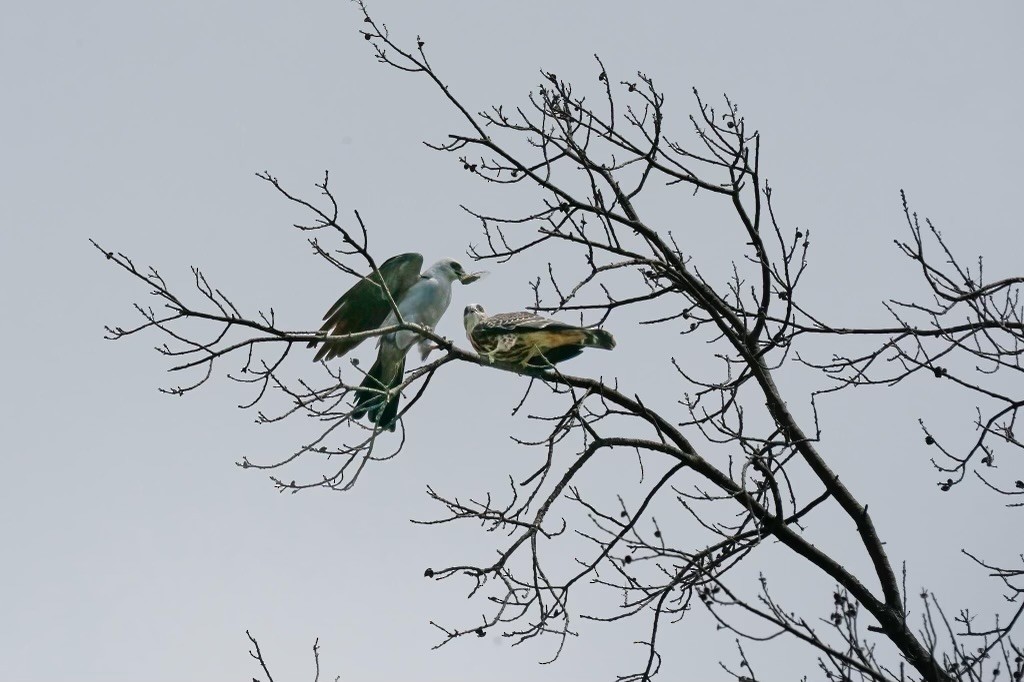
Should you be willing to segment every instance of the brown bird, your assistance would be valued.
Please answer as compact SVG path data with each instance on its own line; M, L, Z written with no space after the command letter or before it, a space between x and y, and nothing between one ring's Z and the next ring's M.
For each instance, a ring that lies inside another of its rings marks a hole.
M481 305L476 304L465 307L464 323L468 338L475 350L490 361L536 368L545 368L579 355L587 346L610 350L615 347L615 340L609 332L599 329L590 329L567 324L526 311L504 313L488 316Z

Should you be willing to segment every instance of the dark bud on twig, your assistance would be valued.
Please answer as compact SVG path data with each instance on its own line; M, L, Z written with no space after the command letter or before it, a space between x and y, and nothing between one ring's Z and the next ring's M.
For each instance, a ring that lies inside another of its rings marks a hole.
M1024 489L1024 480L1016 480L1015 483L1015 487L1019 489Z
M941 378L947 374L947 369L940 367L935 367L933 370L934 376L937 378Z
M428 578L431 578L435 576L434 572L432 568L427 568L424 572L424 576Z
M481 638L485 636L485 633L484 628L480 627L475 630L475 634L479 637Z
M632 557L629 555L628 555L624 557L624 560L623 560L625 564L630 564L632 561Z
M935 442L933 437L929 435L930 436L926 436L925 441L926 445L933 445Z
M939 485L940 489L944 492L949 491L953 485L953 481L951 479L947 479L947 481Z

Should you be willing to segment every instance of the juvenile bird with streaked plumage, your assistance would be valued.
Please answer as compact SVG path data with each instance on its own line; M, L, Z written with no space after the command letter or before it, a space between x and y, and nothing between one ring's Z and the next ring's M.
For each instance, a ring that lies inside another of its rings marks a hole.
M545 368L580 355L587 346L609 350L615 348L615 340L609 332L601 329L594 329L567 324L526 311L504 313L488 316L481 304L472 304L464 309L464 323L468 339L475 350L490 361L533 368Z

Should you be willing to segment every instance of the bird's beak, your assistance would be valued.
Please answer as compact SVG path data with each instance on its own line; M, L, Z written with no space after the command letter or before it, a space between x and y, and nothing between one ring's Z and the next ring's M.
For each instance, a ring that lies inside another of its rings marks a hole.
M474 282L489 274L487 271L478 271L480 272L469 273L465 273L459 277L459 281L464 285L473 283Z

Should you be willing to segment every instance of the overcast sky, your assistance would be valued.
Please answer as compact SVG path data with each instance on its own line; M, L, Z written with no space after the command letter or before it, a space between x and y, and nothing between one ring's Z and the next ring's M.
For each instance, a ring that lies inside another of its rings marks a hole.
M370 225L375 256L419 250L430 263L479 241L478 224L458 207L531 209L479 185L456 162L421 145L461 129L458 118L426 81L379 66L361 36L358 12L349 2L184 1L174 2L9 2L0 21L0 264L0 294L5 321L2 429L6 485L0 496L0 678L25 680L243 680L260 672L247 657L246 628L259 637L278 680L312 679L309 648L319 636L325 677L352 680L604 680L640 665L639 628L583 626L555 665L536 665L553 651L551 642L512 648L497 637L459 641L435 652L439 634L428 622L477 618L486 605L464 600L467 584L426 581L424 567L490 557L497 538L469 528L442 530L408 523L437 514L424 493L428 483L456 495L476 494L537 463L504 436L524 425L509 416L522 382L453 367L408 420L409 444L400 457L369 470L353 492L279 495L264 476L234 467L241 455L267 461L309 438L308 423L265 429L236 407L247 395L222 378L185 399L160 395L156 387L169 384L155 338L103 342L103 324L128 324L144 291L108 265L88 244L89 236L186 287L194 264L247 310L274 308L284 328L311 329L348 282L315 258L292 223L305 218L253 175L265 169L309 196L327 168L345 210L358 209ZM898 190L905 187L916 210L931 217L967 260L982 252L992 276L1020 274L1024 241L1015 203L1023 183L1020 2L701 3L561 1L480 2L372 0L371 12L407 44L421 34L436 68L471 109L523 102L544 68L589 88L597 83L596 52L616 80L647 72L667 94L667 126L686 137L694 85L710 99L727 92L762 136L762 169L774 187L781 221L813 231L810 297L837 322L883 320L880 299L917 286L891 242L904 234ZM830 462L871 507L897 562L908 560L912 586L949 590L951 611L966 605L998 606L1000 594L956 553L961 543L1009 561L1018 549L1001 546L999 503L966 486L956 499L992 513L990 525L972 525L938 492L914 423L918 416L970 426L965 405L931 386L906 388L888 405L867 392L834 401L823 413ZM620 326L618 349L573 360L573 373L611 375L671 407L676 396L661 385L672 343ZM667 631L666 678L716 679L715 656L732 657L731 638L684 624ZM497 268L473 288L456 288L452 310L480 301L493 310L522 308L541 263L524 261ZM739 256L733 224L678 222L674 209L659 204L654 219L686 237L713 268ZM811 656L780 663L762 649L767 668L815 674ZM806 399L802 375L784 381L793 403ZM457 311L441 321L440 332L462 339ZM808 605L827 599L830 584L810 582ZM955 537L955 546L933 546L936 535Z

